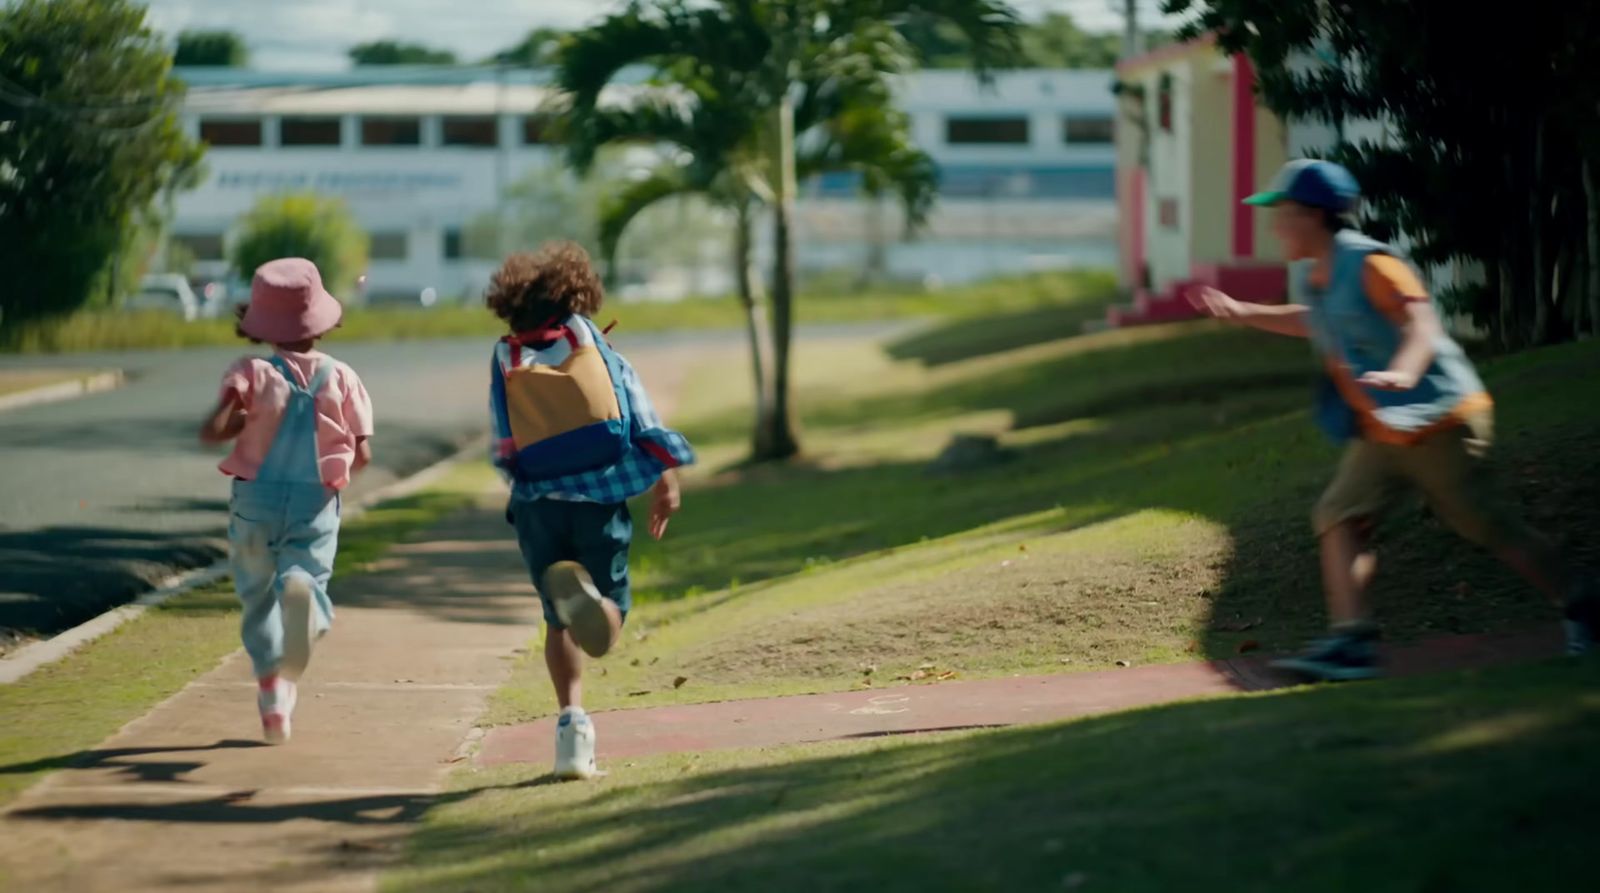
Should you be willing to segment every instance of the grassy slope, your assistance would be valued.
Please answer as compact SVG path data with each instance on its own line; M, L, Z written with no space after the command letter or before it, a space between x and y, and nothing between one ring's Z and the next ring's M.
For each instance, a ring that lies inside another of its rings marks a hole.
M707 368L689 382L678 416L705 458L666 543L641 543L635 555L640 601L623 647L587 680L589 703L604 708L889 684L927 664L965 676L1060 671L1288 648L1321 626L1322 612L1307 512L1337 457L1305 417L1310 385L1304 345L1259 334L1188 325L1109 333L993 352L1018 330L1016 316L949 326L889 349L806 347L799 363L809 461L782 469L737 470L746 425L743 378L730 369ZM1600 370L1600 344L1532 352L1485 365L1499 399L1505 477L1535 522L1565 536L1592 560L1600 520L1600 478L1592 445L1600 434L1588 384ZM1513 577L1451 536L1418 506L1399 511L1384 530L1383 575L1374 595L1392 637L1500 629L1550 621L1550 610ZM953 476L930 476L925 466L955 432L993 432L1009 450L1010 462ZM491 708L490 722L518 722L552 707L541 662L529 658ZM1029 329L1047 330L1045 310L1027 312Z
M58 662L0 690L0 806L47 771L71 765L76 752L96 744L173 693L239 647L237 600L227 582L177 597ZM472 504L490 480L486 471L463 468L413 496L382 505L352 520L342 531L334 587L336 598L340 577L356 572L382 555L391 544L436 523L443 516Z
M1575 889L1592 875L1600 781L1593 754L1600 750L1600 663L1590 661L1183 703L1062 724L988 732L659 757L615 767L611 777L588 785L547 785L540 765L458 774L459 789L441 796L412 847L410 867L390 875L383 888L391 893L596 890L905 891L945 890L1272 891L1478 891Z
M1054 304L1061 293L1085 290L1106 293L1113 287L1108 273L1086 272L1038 274L931 292L879 290L845 294L805 295L798 305L801 323L835 323L923 317L962 317L982 311L1022 311ZM177 348L238 342L231 320L208 320L185 324L164 315L85 311L63 322L9 331L0 337L0 352L45 353L153 348ZM458 337L492 337L501 333L499 323L476 302L426 310L403 308L352 309L331 341L360 341ZM625 333L742 327L743 315L734 299L693 299L675 303L613 303L599 314L601 321L617 320Z

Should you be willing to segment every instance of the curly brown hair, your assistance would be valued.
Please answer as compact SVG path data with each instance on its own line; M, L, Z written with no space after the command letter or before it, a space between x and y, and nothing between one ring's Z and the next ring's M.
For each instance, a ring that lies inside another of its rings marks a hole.
M591 316L601 308L604 298L601 280L593 269L588 253L576 243L561 241L546 244L536 252L519 252L509 256L492 278L485 294L485 305L515 332L528 331L549 323L553 319L575 314Z

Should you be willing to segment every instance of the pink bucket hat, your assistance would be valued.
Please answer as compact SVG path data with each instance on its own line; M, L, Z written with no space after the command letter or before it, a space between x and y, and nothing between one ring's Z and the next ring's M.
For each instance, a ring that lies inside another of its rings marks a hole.
M342 317L342 306L323 286L319 272L311 261L301 258L282 258L265 263L256 270L252 284L250 304L239 327L248 336L269 343L291 343L321 336L337 326Z

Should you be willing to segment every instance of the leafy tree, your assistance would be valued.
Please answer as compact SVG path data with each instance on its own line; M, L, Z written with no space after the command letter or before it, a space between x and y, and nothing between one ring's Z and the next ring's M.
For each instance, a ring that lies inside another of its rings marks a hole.
M0 10L0 265L11 278L0 297L6 327L69 314L96 296L113 294L128 265L118 264L157 217L155 200L165 192L194 184L202 149L184 135L178 116L184 87L170 76L171 58L161 37L146 26L144 8L123 0L20 0Z
M353 287L357 278L364 272L368 261L369 240L341 199L323 197L312 193L294 193L264 197L245 215L229 252L231 266L242 278L249 278L257 267L271 260L284 257L304 257L316 264L327 287L336 295Z
M774 259L771 282L773 369L769 415L760 421L755 459L783 459L800 451L790 396L790 359L793 331L795 282L793 218L799 162L797 134L806 122L832 119L819 111L847 97L873 93L888 103L888 77L914 67L912 50L893 25L904 17L921 11L953 22L970 42L975 65L982 71L1016 60L1017 16L1009 4L991 0L727 0L715 3L668 0L638 0L571 39L562 49L559 81L570 95L572 121L604 121L595 113L601 92L625 66L653 64L663 80L717 93L717 115L679 117L678 126L740 135L736 140L705 140L730 148L709 157L690 157L686 171L706 181L722 168L737 172L742 189L763 197L772 212ZM684 132L680 144L691 145L699 135Z
M354 65L361 66L406 65L454 65L458 60L451 51L433 49L419 44L382 40L353 46L348 51L348 55Z
M248 64L249 56L248 49L242 37L236 33L224 30L193 30L180 33L177 40L173 61L176 66L244 67Z
M541 27L533 29L518 43L496 54L492 61L507 64L540 68L553 66L556 62L561 48L567 36L566 32L554 28Z
M1405 233L1416 259L1425 264L1459 262L1482 270L1482 283L1452 290L1450 297L1505 346L1539 343L1597 329L1600 318L1600 197L1596 193L1600 91L1593 60L1600 47L1600 4L1538 2L1509 16L1502 7L1443 0L1347 0L1318 4L1286 4L1260 0L1167 0L1168 11L1199 10L1198 29L1216 30L1225 50L1248 53L1259 70L1263 101L1285 117L1333 122L1382 121L1385 139L1340 142L1329 154L1350 166L1365 187L1368 229L1383 239Z
M1121 35L1111 33L1092 34L1081 29L1070 14L1051 12L1036 21L1022 24L1020 34L1022 54L1015 62L1016 67L1087 69L1111 68L1118 58L1121 48ZM929 68L944 69L971 67L973 61L969 44L958 27L933 15L919 13L905 17L897 23L897 29L916 51L922 65Z
M1122 38L1120 34L1110 33L1091 34L1081 29L1070 15L1052 12L1025 27L1022 36L1023 51L1029 65L1038 68L1097 69L1113 67L1121 52Z

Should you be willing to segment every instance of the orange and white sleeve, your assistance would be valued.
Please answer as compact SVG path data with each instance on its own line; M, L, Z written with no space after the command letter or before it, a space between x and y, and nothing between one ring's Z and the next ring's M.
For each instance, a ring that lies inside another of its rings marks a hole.
M1407 305L1413 302L1428 302L1430 297L1425 286L1412 268L1400 259L1389 255L1373 254L1367 258L1363 271L1363 285L1367 295L1374 306L1397 324L1405 323Z

